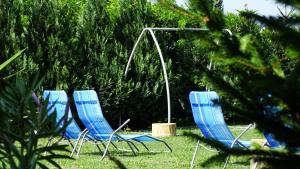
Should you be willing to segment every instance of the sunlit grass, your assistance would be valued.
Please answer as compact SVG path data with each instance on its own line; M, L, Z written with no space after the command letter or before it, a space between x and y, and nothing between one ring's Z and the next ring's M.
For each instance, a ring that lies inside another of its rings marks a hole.
M182 135L184 131L189 132L200 134L199 129L194 127L190 128L177 128L177 136L171 137L161 138L165 141L172 147L173 151L172 153L158 152L160 153L149 153L142 147L137 144L140 151L137 156L133 156L130 152L120 152L115 149L111 146L110 149L110 154L122 162L126 167L130 169L134 168L139 169L158 169L189 168L190 163L194 149L197 141ZM58 160L58 162L62 168L67 169L86 169L113 168L117 168L116 164L110 160L106 157L101 161L100 159L102 154L98 150L92 143L86 142L83 146L79 157L72 160ZM227 169L249 168L249 160L242 157L237 158L232 158L231 163ZM201 168L200 162L203 162L216 153L217 152L211 152L204 149L200 147L196 161L195 168ZM255 130L251 129L241 138L246 140L256 138L262 138L262 135ZM152 150L165 150L165 147L161 144L157 142L147 143ZM244 126L232 126L230 128L235 135L242 131ZM117 145L123 148L128 148L125 143L118 142ZM217 164L212 167L209 168L221 168L223 164ZM147 134L151 134L149 130ZM138 133L144 133L143 131Z

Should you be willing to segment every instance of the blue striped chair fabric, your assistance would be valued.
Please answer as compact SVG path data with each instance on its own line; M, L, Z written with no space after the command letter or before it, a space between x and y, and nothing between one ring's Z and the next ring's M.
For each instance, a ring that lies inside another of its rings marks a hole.
M63 126L63 122L65 121L60 121L64 116L66 109L68 98L64 90L45 90L43 94L43 98L46 100L47 97L49 97L48 106L47 104L48 109L48 113L49 115L52 114L55 109L57 114L56 119L56 121L57 123L62 122L58 125L61 127ZM67 126L63 137L64 137L67 139L78 139L78 137L82 131L81 130L75 121L72 116L71 110L69 108L68 116L68 120L71 120L70 124Z
M219 101L219 97L216 92L212 91L206 92L192 91L189 96L189 99L191 104L194 120L198 127L201 131L203 134L205 138L212 139L216 140L221 142L227 146L230 147L235 138L230 130L224 120L223 114L220 106L217 102ZM240 143L244 145L245 147L249 147L250 145L250 141L245 141L239 140L239 144L235 144L235 146L240 146Z
M275 148L284 147L284 144L282 143L280 143L276 140L275 140L273 135L269 133L265 133L265 131L263 134L265 137L267 141L267 146L272 147L270 148Z
M272 148L278 148L282 147L281 148L285 146L284 143L280 143L279 141L275 140L273 134L265 132L263 132L263 134L265 137L267 141L267 146L271 147ZM264 113L265 116L268 116L273 118L277 118L276 115L280 110L277 106L271 105L267 105L266 107L265 105L266 111ZM271 97L271 95L268 95L268 97Z
M247 130L251 128L252 124L248 125L237 137L234 137L224 120L223 114L220 105L218 104L219 98L216 92L212 91L205 91L201 92L197 91L191 91L189 97L189 99L191 104L194 120L198 127L201 131L204 137L208 139L212 139L220 142L229 148L238 147L249 148L251 143L250 141L244 141L239 139ZM194 163L195 159L200 143L198 140L190 165L190 168L193 168ZM230 158L229 154L225 161L223 168L224 169L226 168Z

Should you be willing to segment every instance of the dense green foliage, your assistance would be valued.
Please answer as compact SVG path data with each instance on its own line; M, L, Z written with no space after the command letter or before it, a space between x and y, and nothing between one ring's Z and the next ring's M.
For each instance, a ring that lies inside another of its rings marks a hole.
M199 1L192 1L195 6L194 11L190 11L182 9L176 9L182 13L185 13L197 20L206 24L210 31L206 36L198 35L197 37L206 40L208 46L213 49L209 56L213 61L215 65L214 71L210 71L202 65L199 65L199 69L203 72L203 82L223 96L230 98L221 100L222 107L247 120L255 122L258 130L273 134L275 139L284 144L284 151L278 151L270 149L240 150L238 149L230 150L225 147L217 146L225 151L208 160L210 162L216 159L224 158L230 153L235 155L256 156L258 160L268 163L264 168L286 168L288 163L288 168L299 168L299 156L296 152L300 146L299 142L300 122L299 116L300 104L300 92L299 88L300 84L300 65L299 54L300 50L299 45L300 35L299 28L300 22L299 11L290 16L267 17L258 15L250 11L245 11L241 13L242 19L226 20L222 12L217 8L215 8L213 2L209 0L203 0ZM299 10L300 4L299 1L278 0L276 1ZM227 26L232 25L233 34L228 34L224 29L229 27ZM265 27L263 28L256 26L254 22L258 22ZM233 23L240 24L241 28L235 29Z
M26 168L33 169L38 166L41 168L49 168L40 162L46 161L59 168L61 167L55 162L55 159L62 158L69 158L68 156L62 155L57 155L54 153L67 151L64 145L58 146L59 145L41 146L40 147L41 139L45 140L45 138L58 136L64 129L55 124L55 113L49 116L48 113L47 104L43 105L38 105L38 99L34 101L33 98L34 92L39 85L36 80L30 81L32 85L25 84L24 80L18 79L14 81L6 81L16 74L13 74L0 79L1 88L0 93L0 154L1 168L8 168L17 169ZM0 71L2 70L10 64L20 56L24 50L17 53L3 63L0 64ZM49 152L51 154L42 156L45 152Z
M124 119L131 118L130 128L147 128L151 123L160 121L165 123L167 116L165 86L162 74L161 65L155 46L150 36L145 36L137 50L127 78L124 78L124 72L127 61L134 44L144 27L202 27L206 24L196 19L189 18L189 14L183 15L156 4L151 4L144 0L92 0L82 1L72 0L68 1L62 0L33 1L29 0L22 1L18 0L0 2L0 23L1 27L0 38L0 61L4 62L10 55L22 49L27 48L21 59L0 73L6 76L16 71L23 70L19 75L27 77L38 72L44 79L42 86L39 90L39 94L43 89L64 89L71 97L74 90L87 89L95 89L100 97L104 113L111 123L116 124L120 116ZM191 122L191 115L187 97L190 91L202 89L207 85L201 79L202 75L198 65L209 65L210 61L208 52L216 49L205 41L198 39L183 31L176 32L156 31L155 33L165 58L171 89L172 117L174 122L189 116ZM258 35L260 30L257 24L248 21L238 16L231 14L226 17L226 21L222 21L233 31L243 35L249 32ZM267 40L268 32L266 35L261 37L261 41L265 41L264 46L265 52L274 53L280 51L278 46ZM233 113L229 112L225 116L233 122L240 122ZM226 66L216 66L220 75L227 70ZM222 8L221 1L218 1L217 7ZM233 76L229 73L224 76Z
M58 0L40 1L24 0L0 1L0 21L1 25L0 40L0 48L1 62L8 58L10 54L27 47L23 59L6 69L2 74L8 74L16 70L25 69L20 76L29 76L38 72L45 79L41 89L63 89L67 91L70 97L75 89L95 89L100 97L104 112L109 119L116 122L122 112L122 118L132 118L131 127L146 127L153 122L165 121L167 112L165 90L160 61L152 39L144 37L136 53L134 61L129 72L129 76L125 79L123 73L131 50L141 31L146 27L183 27L187 26L198 27L194 22L158 5L152 5L145 0L127 0L123 1L115 0L106 1L104 0L72 1ZM173 117L185 116L186 109L182 109L181 104L187 105L186 97L191 87L195 88L196 86L191 78L193 72L193 67L183 66L185 62L195 63L192 59L183 56L194 52L192 49L193 43L189 43L188 37L182 32L155 32L164 54L170 80L173 111ZM196 62L207 62L201 59Z
M0 75L1 79L20 70L16 81L6 82L1 81L0 100L1 133L0 156L3 167L18 168L34 168L38 165L44 167L40 161L45 160L57 166L53 159L66 156L40 156L46 149L66 151L64 146L38 147L39 139L59 134L60 130L53 123L54 116L47 117L47 111L44 107L38 114L31 99L31 92L47 89L62 89L67 91L70 97L75 89L95 89L99 94L104 113L111 123L116 123L119 117L131 119L130 128L144 128L157 121L166 121L166 107L165 88L159 59L153 41L146 35L139 46L127 77L123 74L130 52L141 31L146 27L207 27L210 31L194 34L182 32L155 32L165 57L166 65L171 84L172 114L177 119L192 115L182 112L189 112L187 97L189 91L207 87L216 91L223 96L222 105L227 113L226 117L236 120L236 115L247 121L255 121L258 130L274 134L275 138L286 145L286 151L280 152L261 150L239 151L241 150L230 151L221 146L225 151L211 159L226 157L227 153L238 155L255 155L259 159L279 168L284 167L287 162L292 166L299 167L299 156L294 154L299 145L299 78L299 41L300 37L299 28L300 18L298 10L293 16L269 17L260 16L248 11L241 12L240 16L232 14L224 15L222 9L222 1L213 1L207 0L191 1L189 9L182 9L170 4L171 10L157 4L151 4L145 0L42 0L5 0L0 2L0 64L11 58L11 54L26 48L21 58L1 69ZM37 73L45 78L41 86L30 80L18 80L20 76L30 77ZM299 10L300 6L298 1L276 0ZM268 109L270 105L279 108L276 114ZM47 123L52 123L52 130L46 130ZM212 71L206 68L213 60ZM228 33L225 28L231 30L233 34Z

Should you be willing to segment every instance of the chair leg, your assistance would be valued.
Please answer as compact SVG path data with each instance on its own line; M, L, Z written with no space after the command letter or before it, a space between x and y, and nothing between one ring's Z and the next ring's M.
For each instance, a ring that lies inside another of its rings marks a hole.
M53 144L57 144L63 140L65 138L62 136Z
M223 169L225 169L227 166L231 156L229 155L228 155L224 164L224 165Z
M46 145L47 148L49 146L51 142L54 138L52 135L48 140L47 144Z
M96 139L94 142L96 146L100 152L101 153L103 153L101 149L97 143Z
M138 153L139 151L139 150L136 145L132 142L131 141L127 141L135 148L135 151L136 149Z
M47 148L49 146L51 142L54 138L52 135L48 140L47 144L46 145ZM45 157L47 155L47 151L45 151L44 153Z
M101 158L102 161L106 155L107 154L110 143L112 143L112 136L111 136L107 144L104 152ZM134 150L131 144L133 144L135 148L137 148L134 144L129 141L127 141L125 140L128 145L130 148L133 154L136 156L136 152Z
M133 149L134 147L136 151L139 152L139 149L137 147L132 141L128 140L125 139L119 136L119 137L121 140L126 142L130 148L134 156L136 156L136 154L134 150Z
M110 143L114 146L113 147L119 151L121 150L112 142ZM105 144L103 144L104 148L106 147Z
M80 140L80 137L78 137L75 144L73 149L70 155L70 157L72 157L74 153L75 151L77 155L78 150L77 152L76 149L76 148Z
M165 144L165 145L169 150L169 152L172 152L172 148L164 141L161 140L161 142Z
M67 139L72 148L73 151L74 148L75 147L70 139ZM75 152L77 153L76 149Z
M86 129L82 131L79 135L73 149L70 155L71 158L76 150L76 153L77 155L78 151L77 153L76 149L80 140L81 136L87 132L89 131Z
M77 152L76 157L78 158L80 151L84 141L85 141L86 136L88 133L89 132L85 132L82 137L80 145Z
M109 146L111 142L111 138L110 138L106 146L103 154L100 160L103 160L106 155L108 151Z
M127 142L131 142L129 143L134 147L137 152L139 152L139 150L136 145L132 142L121 138L121 141ZM131 150L123 149L119 148L112 142L109 143L114 146L114 148L118 150L119 151L133 151ZM106 147L104 144L104 149Z
M145 149L149 152L151 152L147 146L142 142L141 141L136 141L141 144L142 144Z
M157 138L157 141L161 142L166 146L169 151L163 151L166 152L172 152L172 150L170 146L164 141L162 140L158 140ZM159 151L152 151L145 145L146 144L140 141L134 140L136 141L141 144L142 144L145 149L149 152L154 152L152 153L157 152Z
M133 143L129 141L126 141L132 152L134 156L136 156L136 152L134 150L132 146L133 145L136 149L137 148ZM137 150L138 150L139 149L137 149ZM131 144L132 144L132 145L131 145Z
M195 150L196 151L194 151L192 159L190 165L190 169L192 169L194 166L194 162L199 148L200 144L200 140L199 139L196 145Z

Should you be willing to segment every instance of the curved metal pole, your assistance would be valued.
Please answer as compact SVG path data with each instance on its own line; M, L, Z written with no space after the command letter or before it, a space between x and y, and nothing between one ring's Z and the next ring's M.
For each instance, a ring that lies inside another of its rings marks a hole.
M170 95L168 78L166 70L166 68L162 53L160 47L153 31L159 30L170 31L179 31L183 30L192 31L208 31L208 29L206 28L144 28L139 37L137 41L134 46L129 58L128 62L126 66L125 72L125 76L126 78L129 68L130 64L134 56L134 51L135 53L136 48L140 41L142 37L145 33L147 31L149 31L154 41L156 47L158 51L162 66L163 70L164 77L165 81L167 95L168 117L168 123L171 123L171 108Z
M171 123L171 109L170 94L168 78L165 64L161 50L157 40L155 36L153 30L152 32L151 28L145 28L140 35L132 51L127 64L125 71L125 77L126 77L129 67L130 64L134 55L133 55L137 46L140 41L142 36L145 33L143 32L149 31L154 41L156 47L158 51L160 59L162 65L163 71L165 82L167 95L167 99L168 115L168 123Z
M208 29L206 28L144 28L135 44L129 58L125 71L125 77L127 76L128 70L131 62L133 58L134 54L135 51L137 46L141 39L144 34L144 32L149 31L153 32L153 29L155 32L155 30L172 31L188 30L189 31L208 31ZM161 50L159 49L161 48L157 45L155 45L159 47L157 49ZM156 40L155 36L151 36L154 37L153 41L155 38ZM157 39L156 41L157 42Z
M168 123L171 123L171 105L170 96L169 85L167 73L165 64L161 50L157 40L155 36L153 31L150 29L146 28L150 33L153 39L158 51L160 58L163 70L165 82L167 95L167 100L168 116Z
M224 29L225 33L226 32L231 36L232 36L232 32L228 29Z
M140 41L143 35L146 30L147 29L143 29L143 30L140 35L134 46L129 58L129 59L126 66L125 73L125 78L127 75L129 67L134 55L134 53L138 44Z

